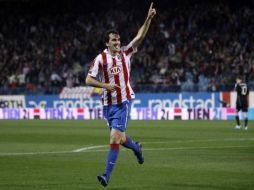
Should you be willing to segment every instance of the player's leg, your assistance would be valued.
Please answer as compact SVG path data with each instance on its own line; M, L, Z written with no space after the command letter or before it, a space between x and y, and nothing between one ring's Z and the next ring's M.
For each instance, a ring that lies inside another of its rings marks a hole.
M239 109L237 109L236 112L236 117L235 115L236 123L235 129L236 127L236 129L240 129L241 127L239 117Z
M244 114L244 129L247 130L248 130L248 102L246 98L244 102L243 100L243 109L242 110Z
M144 162L144 157L142 153L142 147L141 143L133 141L132 138L126 135L126 137L124 141L122 141L122 146L124 146L124 147L132 150L137 158L139 164L143 164Z
M110 142L108 155L106 164L105 173L108 179L108 181L110 177L119 154L120 141L121 141L123 135L122 132L119 131L113 128L112 128L110 136Z
M144 159L142 152L142 147L141 143L140 143L133 141L131 137L126 135L125 135L123 139L121 141L122 146L124 146L124 147L132 150L136 156L139 163L143 165ZM125 129L123 130L126 130L129 118L130 110L131 103L130 102L126 102L126 104L124 106L126 107L125 112L122 112L121 115L121 121L119 121L119 124L122 126L126 126L124 127Z
M248 130L248 112L246 111L242 112L244 113L244 129L247 130Z
M107 186L109 180L112 172L116 163L118 157L119 151L120 143L123 138L125 138L125 134L124 130L122 130L121 126L119 126L118 122L120 117L119 116L121 112L121 105L115 105L109 107L108 112L105 111L107 114L107 117L104 115L108 122L109 128L110 126L110 142L108 154L106 164L105 170L103 174L104 175L101 175L97 176L97 178L103 186Z
M120 142L124 135L125 134L121 132L113 128L111 129L110 138L110 142L108 154L106 164L105 170L102 176L97 176L98 179L103 186L107 186L108 183L112 172L116 163L119 153Z

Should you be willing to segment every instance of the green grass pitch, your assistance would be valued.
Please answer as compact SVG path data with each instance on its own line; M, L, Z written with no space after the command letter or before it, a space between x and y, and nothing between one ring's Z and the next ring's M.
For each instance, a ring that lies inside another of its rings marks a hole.
M119 158L112 174L111 181L106 189L115 190L157 190L161 189L186 190L216 190L235 190L254 189L254 121L249 121L249 131L234 129L235 121L130 121L127 132L133 139L142 142L145 162L142 166L138 164L132 152L121 147ZM90 190L105 189L97 181L96 176L104 171L109 139L109 132L103 120L88 121L54 120L38 120L28 121L19 120L15 121L0 121L0 190L7 190Z

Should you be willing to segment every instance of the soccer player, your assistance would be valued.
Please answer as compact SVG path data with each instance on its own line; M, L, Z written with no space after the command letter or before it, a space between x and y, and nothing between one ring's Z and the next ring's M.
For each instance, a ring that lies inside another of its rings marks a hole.
M247 85L243 80L241 76L237 76L236 80L235 89L237 93L236 106L236 122L237 124L235 128L238 129L242 128L241 127L239 118L239 114L241 110L244 114L244 129L247 130L248 128L248 101L249 89Z
M103 113L110 131L110 144L104 173L96 177L103 187L107 186L112 172L117 160L119 152L120 144L125 147L132 150L137 158L139 164L144 164L144 159L141 148L141 144L132 140L125 132L126 131L130 110L130 102L133 97L134 99L134 93L130 85L130 58L137 50L137 49L145 37L150 25L151 21L156 14L156 10L153 7L153 3L151 3L147 17L134 39L126 46L121 47L120 37L117 31L113 30L108 31L105 36L105 41L106 49L96 56L96 57L92 63L86 78L86 84L91 86L98 87L103 89L102 99L103 105Z

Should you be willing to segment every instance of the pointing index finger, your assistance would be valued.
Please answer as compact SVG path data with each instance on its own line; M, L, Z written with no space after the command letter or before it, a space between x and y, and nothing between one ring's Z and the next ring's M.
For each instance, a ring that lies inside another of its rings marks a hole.
M151 10L153 7L153 3L152 1L149 9Z

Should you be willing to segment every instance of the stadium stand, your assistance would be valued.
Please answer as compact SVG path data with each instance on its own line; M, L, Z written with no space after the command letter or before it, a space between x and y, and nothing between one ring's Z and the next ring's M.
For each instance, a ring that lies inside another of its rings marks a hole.
M96 3L88 1L66 1L60 2L22 0L24 1L0 1L0 73L0 94L58 94L63 87L84 86L86 74L90 63L95 55L104 48L101 37L108 28L117 28L121 35L122 44L126 44L134 37L143 20L145 14L142 9L145 4L149 5L149 1L139 2L119 0ZM158 15L150 29L145 41L132 61L132 81L135 92L142 92L223 91L229 91L233 89L235 75L242 74L253 91L254 87L254 11L252 1L247 1L243 4L232 1L204 1L194 1L190 3L177 3L171 4L165 0L154 1L158 11Z

